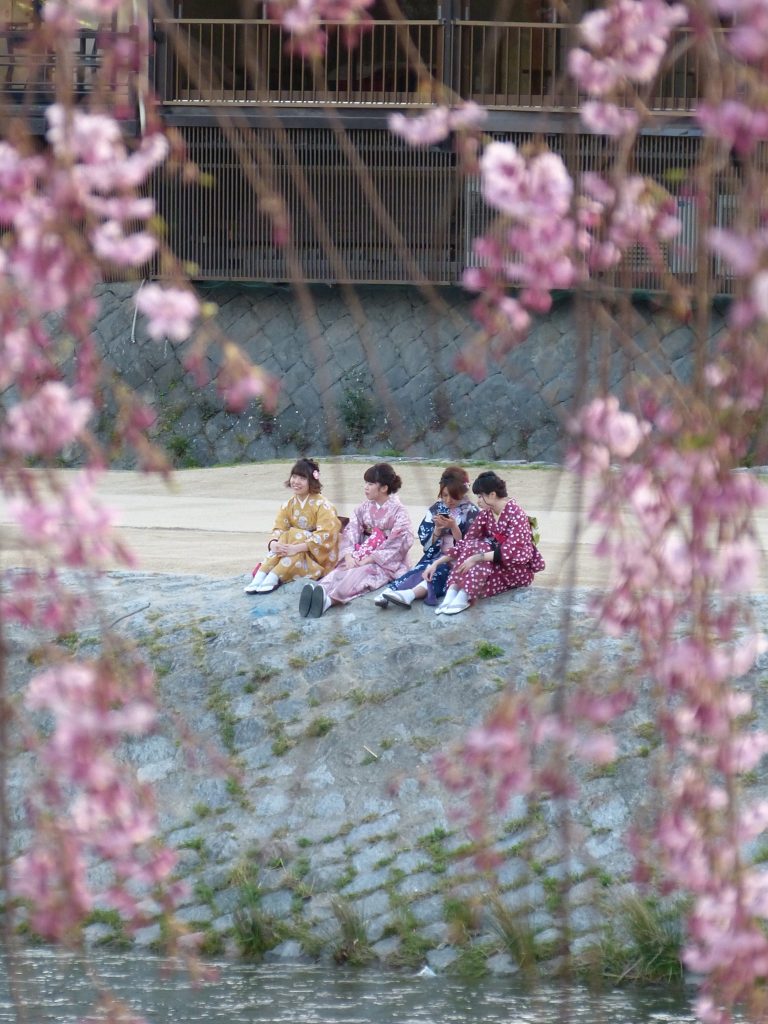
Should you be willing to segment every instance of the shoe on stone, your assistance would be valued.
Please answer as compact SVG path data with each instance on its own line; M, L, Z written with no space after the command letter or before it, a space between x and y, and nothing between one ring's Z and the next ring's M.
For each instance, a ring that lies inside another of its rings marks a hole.
M414 600L413 592L401 592L394 590L384 590L384 595L389 602L405 608L411 608Z
M267 594L272 592L278 588L279 583L269 583L265 581L261 585L251 592L259 594Z
M259 592L259 588L263 585L263 578L257 582L255 576L248 584L244 589L244 594L254 594Z
M385 592L375 597L373 602L377 607L386 609L388 606L388 599Z
M317 618L321 617L326 609L326 596L323 588L319 585L315 585L311 596L310 603L307 615L311 618Z
M301 617L307 617L311 606L313 594L316 588L316 584L312 582L309 582L304 585L301 592L299 604L299 613Z

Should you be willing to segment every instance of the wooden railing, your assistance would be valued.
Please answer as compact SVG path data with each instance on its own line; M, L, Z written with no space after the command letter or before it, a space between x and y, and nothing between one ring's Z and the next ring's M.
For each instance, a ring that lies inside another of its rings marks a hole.
M290 52L290 36L277 22L260 20L169 19L156 22L157 54L157 89L160 101L170 104L211 103L360 106L373 105L395 107L427 105L436 98L431 80L464 98L491 108L573 110L581 99L565 71L569 26L545 23L374 21L354 48L347 48L345 25L327 23L328 44L325 59L315 65ZM703 70L696 52L684 46L686 35L680 31L672 42L682 52L670 69L662 75L647 102L653 112L690 112L700 94Z
M443 24L436 21L374 22L353 49L346 46L346 25L327 22L328 44L324 61L318 67L290 52L291 37L276 21L175 19L156 22L157 54L157 93L163 103L263 103L402 106L412 104L428 104L434 99L429 83L431 79L443 80Z

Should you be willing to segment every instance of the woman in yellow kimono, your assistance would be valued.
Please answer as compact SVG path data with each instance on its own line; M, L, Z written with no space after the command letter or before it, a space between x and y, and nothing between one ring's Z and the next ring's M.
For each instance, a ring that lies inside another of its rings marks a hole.
M285 485L293 492L291 497L279 510L268 546L268 552L258 571L245 589L247 594L272 592L281 584L296 578L320 579L336 564L338 536L341 526L334 506L321 496L319 465L313 459L299 459L292 468Z

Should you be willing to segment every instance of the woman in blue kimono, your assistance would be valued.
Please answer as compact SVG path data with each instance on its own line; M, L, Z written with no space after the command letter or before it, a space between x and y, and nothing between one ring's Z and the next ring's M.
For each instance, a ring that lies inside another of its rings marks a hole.
M444 595L451 564L447 562L438 566L429 584L424 579L424 571L434 561L448 554L457 543L462 540L479 510L469 498L469 476L465 470L457 466L449 466L444 471L440 479L438 492L439 498L427 511L418 529L418 537L424 552L416 566L398 578L373 601L378 607L387 608L390 604L409 609L415 600L426 599L427 604L433 605Z

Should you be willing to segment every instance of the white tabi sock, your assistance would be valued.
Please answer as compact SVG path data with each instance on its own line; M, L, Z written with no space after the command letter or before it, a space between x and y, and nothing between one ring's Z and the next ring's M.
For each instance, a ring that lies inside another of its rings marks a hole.
M435 610L435 614L443 614L445 611L455 599L459 591L454 587L449 587L442 602Z
M279 584L280 580L278 576L273 572L269 572L265 577L259 588L259 592L268 592L275 588Z

